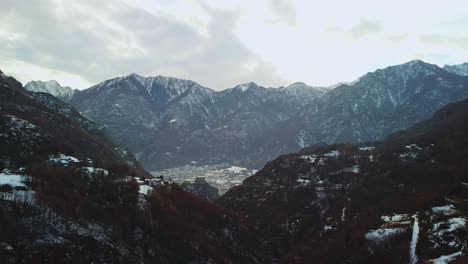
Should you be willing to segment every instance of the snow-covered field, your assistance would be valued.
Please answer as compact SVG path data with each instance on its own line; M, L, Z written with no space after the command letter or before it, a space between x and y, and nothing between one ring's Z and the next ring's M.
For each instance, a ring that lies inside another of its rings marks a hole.
M80 162L80 160L72 156L68 156L63 154L58 154L60 155L51 155L49 158L49 162L56 164L66 165Z
M7 192L0 192L0 200L23 202L34 203L34 191L28 189L25 183L25 176L20 174L14 173L8 170L3 170L0 174L0 186L4 185L8 185L15 189Z
M0 173L0 185L9 185L13 187L26 187L26 186L23 181L24 181L23 177L25 177L22 175L11 173L6 170L5 170L1 172Z
M146 195L151 191L153 190L153 188L147 185L139 185L139 193Z
M372 230L367 233L366 232L365 238L372 241L377 243L382 242L396 235L404 233L407 230L403 228L384 228L382 229Z

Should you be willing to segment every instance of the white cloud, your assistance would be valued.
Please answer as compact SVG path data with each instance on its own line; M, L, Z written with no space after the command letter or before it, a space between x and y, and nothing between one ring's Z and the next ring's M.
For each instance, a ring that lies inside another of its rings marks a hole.
M6 1L4 9L0 10L0 23L5 26L0 31L0 40L5 43L7 48L0 51L0 60L10 62L3 66L5 72L14 71L19 79L25 82L32 76L27 72L40 72L44 74L43 79L58 79L55 73L60 72L71 77L62 84L85 89L85 83L96 83L108 78L135 72L147 75L155 75L160 74L193 79L213 88L225 88L251 79L265 85L272 85L283 82L275 73L275 66L261 59L243 45L233 33L239 13L235 11L221 11L217 9L202 8L210 17L205 34L184 22L167 15L159 15L118 2L102 1L44 1L34 0L29 2ZM20 66L24 69L24 73L18 72ZM15 31L18 36L8 34ZM44 70L37 71L38 67Z
M27 63L19 60L10 61L2 61L2 69L7 75L17 77L24 85L28 82L32 80L43 80L46 75L47 80L52 79L56 80L61 84L65 86L69 86L74 88L79 87L89 87L94 84L88 81L80 76L76 74L65 72L59 70L55 70Z
M343 81L351 81L368 71L418 58L439 64L452 64L468 61L468 20L466 13L468 2L461 0L453 0L448 3L433 0L395 1L385 3L367 0L346 1L266 0L252 1L242 0L220 1L185 0L158 1L142 0L73 1L57 0L33 0L27 1L3 0L0 12L0 63L3 71L12 73L24 82L34 79L57 79L65 85L82 88L109 78L134 72L146 75L165 75L191 79L212 88L221 89L251 81L267 86L277 86L296 81L304 81L312 85L329 85Z
M296 24L296 9L295 5L293 1L285 0L270 0L269 2L271 7L274 14L278 16L279 20L282 21L291 26L295 26Z
M361 19L358 24L352 27L351 32L352 37L357 38L359 38L369 34L374 34L382 31L382 27L381 22L377 20L373 21L364 19Z

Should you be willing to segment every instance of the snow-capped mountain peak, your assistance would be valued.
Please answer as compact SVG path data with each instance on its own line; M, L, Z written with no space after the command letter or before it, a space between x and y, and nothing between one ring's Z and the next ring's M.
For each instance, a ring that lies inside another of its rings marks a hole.
M296 82L294 83L293 83L286 87L284 88L289 89L300 88L309 87L308 85L303 82Z
M26 84L25 87L28 91L35 92L42 92L51 94L60 99L67 102L70 101L70 100L75 92L76 91L67 86L63 87L58 82L54 80L44 82L42 81L32 81Z
M419 60L414 60L400 65L391 66L383 69L379 69L374 72L370 73L371 75L386 79L395 79L399 78L400 80L407 81L418 77L427 76L443 70L436 65L427 63ZM366 74L361 80L365 78L365 77L370 74Z
M299 90L304 89L315 90L323 92L328 91L328 90L326 87L310 86L303 82L296 82L284 87L280 87L280 90Z
M447 103L467 97L467 78L457 78L438 66L415 60L404 64L389 67L366 74L356 82L330 89L310 86L302 82L296 82L286 87L266 88L251 82L238 85L223 91L213 91L193 81L163 76L146 77L134 74L109 80L74 95L71 103L89 118L105 125L115 141L126 146L135 153L140 153L140 161L151 168L171 167L184 165L194 161L201 163L244 162L244 166L259 166L276 155L320 142L345 142L377 140L399 129L405 128L417 121L427 118L436 110ZM174 118L178 122L170 123Z
M452 65L446 65L443 67L446 71L459 75L464 76L468 76L468 63L462 63L464 64Z
M252 88L256 88L259 87L256 83L252 82L248 82L250 83L246 83L238 85L233 88L233 90L237 90L237 91L239 90L243 92L244 92Z

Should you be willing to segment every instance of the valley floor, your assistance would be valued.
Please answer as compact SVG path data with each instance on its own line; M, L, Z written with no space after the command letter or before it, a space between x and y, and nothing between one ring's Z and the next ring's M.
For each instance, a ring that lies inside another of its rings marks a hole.
M154 176L158 176L163 175L165 179L167 179L179 184L183 183L185 181L194 182L197 177L205 177L205 180L211 185L215 187L219 190L219 194L221 195L228 191L232 187L242 184L243 180L252 175L257 171L228 164L222 164L198 166L195 164L193 165L189 165L156 171L150 172Z

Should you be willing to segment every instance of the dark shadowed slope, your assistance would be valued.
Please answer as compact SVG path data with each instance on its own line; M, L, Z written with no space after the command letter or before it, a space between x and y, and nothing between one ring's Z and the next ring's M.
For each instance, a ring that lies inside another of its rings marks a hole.
M466 215L443 199L460 191L460 180L466 181L468 173L468 99L457 103L451 104L436 112L431 119L424 121L405 131L397 133L384 141L365 145L332 145L313 148L299 153L282 156L269 163L255 175L245 180L242 185L230 190L218 200L218 204L227 209L235 211L260 229L265 239L276 249L273 254L283 263L401 263L409 262L410 242L416 216L419 227L419 242L414 251L422 262L445 255L454 254L458 257L464 253Z
M266 263L271 262L266 245L262 245L254 229L241 219L213 204L202 200L174 184L161 181L149 186L137 176L147 176L145 172L131 154L115 146L105 135L102 128L83 117L71 106L46 93L28 93L13 78L2 75L0 79L0 263L176 263Z
M17 168L30 161L44 159L53 153L61 153L75 156L81 159L89 158L109 165L117 163L125 164L135 170L141 175L147 174L136 159L124 149L113 144L106 136L103 128L85 118L71 106L46 93L29 93L19 83L10 81L14 78L3 75L0 78L0 113L2 117L2 128L4 140L2 140L1 156L9 156ZM27 137L38 139L22 143L30 145L26 150L19 147L18 142L23 141Z

